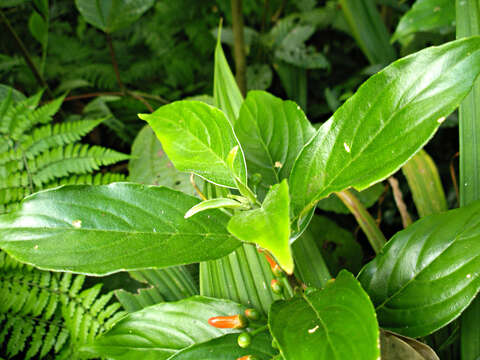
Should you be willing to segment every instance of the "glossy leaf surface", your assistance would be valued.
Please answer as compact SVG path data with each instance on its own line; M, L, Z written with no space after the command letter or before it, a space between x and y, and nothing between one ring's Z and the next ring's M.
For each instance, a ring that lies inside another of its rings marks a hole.
M0 247L19 260L44 269L60 270L102 275L122 270L131 270L152 267L165 267L217 258L227 254L240 245L225 229L229 217L217 210L207 211L191 219L184 219L185 212L199 201L198 199L167 188L125 183L115 183L103 186L67 186L38 193L27 198L16 212L0 217Z
M379 331L374 309L367 295L352 275L346 271L342 271L334 282L329 284L322 290L316 290L301 297L295 297L288 301L279 301L273 304L269 313L269 327L274 338L277 342L281 353L285 359L294 360L307 360L311 359L320 360L342 360L346 359L369 360L377 360L380 354Z
M251 344L246 349L239 347L237 342L238 334L228 334L218 338L216 338L204 343L194 345L179 352L168 360L230 360L249 355L255 356L260 360L269 360L279 352L271 347L272 338L266 333L260 333L252 338Z
M294 265L289 243L290 235L289 208L290 203L287 183L285 179L279 184L273 186L267 194L261 208L237 213L230 220L228 224L228 229L234 236L243 241L248 242L255 243L268 250L274 255L279 264L287 273L292 274Z
M140 118L147 121L153 129L163 146L164 150L178 170L186 172L192 172L218 185L230 187L235 187L234 175L238 177L242 183L246 184L246 166L241 147L234 163L233 175L227 163L228 154L235 146L239 146L231 125L221 111L202 102L194 101L179 101L162 107L152 114L141 114Z
M133 359L160 360L167 359L179 351L195 344L201 343L228 333L237 332L239 330L225 329L219 329L208 324L208 318L216 316L236 315L243 312L246 308L231 301L195 296L178 302L158 304L128 315L115 324L112 329L97 339L94 344L83 349L94 355L116 360Z
M296 157L304 145L316 132L299 106L291 101L284 101L268 93L261 91L250 91L242 105L239 118L235 125L235 132L244 149L248 168L251 174L258 173L262 175L262 185L266 188L281 181L289 176Z
M86 21L95 27L105 32L110 33L127 26L131 23L135 21L154 4L155 0L74 0L77 8Z
M394 236L375 259L364 267L359 276L360 281L375 305L380 325L385 328L404 335L414 337L425 336L444 326L457 317L467 307L479 290L480 286L480 204L478 200L470 206L423 218Z
M303 149L295 163L290 180L290 186L292 190L292 202L295 215L304 215L322 198L332 193L351 187L362 190L385 178L397 170L431 138L446 116L454 110L470 90L480 70L480 37L473 37L451 42L438 47L432 47L398 60L366 81L352 97L336 111L330 120L323 124L314 137Z
M454 26L456 13L455 8L455 1L451 0L417 0L410 10L401 18L392 39L394 41L414 33L422 31L429 31L445 27Z

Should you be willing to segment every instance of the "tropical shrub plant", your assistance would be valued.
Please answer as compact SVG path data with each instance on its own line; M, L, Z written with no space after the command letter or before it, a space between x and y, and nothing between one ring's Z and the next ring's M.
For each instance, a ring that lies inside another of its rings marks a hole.
M387 244L371 243L378 255L355 276L343 269L334 280L319 279L317 288L303 286L302 276L294 273L296 259L294 250L311 221L317 202L333 193L340 193L351 187L363 190L393 174L425 145L445 119L469 93L480 71L480 37L470 37L426 49L396 61L369 79L316 131L297 105L261 91L250 92L243 100L220 49L217 45L214 91L215 107L198 101L181 101L163 106L151 114L140 115L154 130L171 162L180 171L193 173L205 181L204 190L197 193L204 201L171 188L131 183L116 183L108 185L71 185L37 193L26 198L16 210L0 217L0 247L16 259L43 269L100 275L126 270L168 267L223 258L238 249L260 247L271 264L270 290L267 283L256 284L276 294L252 307L249 298L231 300L201 296L195 296L175 302L157 304L130 313L115 324L112 329L81 348L84 357L180 359L273 358L298 359L378 359L382 348L382 357L388 358L389 343L401 344L412 356L437 356L409 338L424 337L449 324L471 303L479 289L478 201L459 209L427 216L396 234ZM234 285L240 273L223 271L225 279L210 280L210 285ZM213 274L210 266L200 266L200 282Z

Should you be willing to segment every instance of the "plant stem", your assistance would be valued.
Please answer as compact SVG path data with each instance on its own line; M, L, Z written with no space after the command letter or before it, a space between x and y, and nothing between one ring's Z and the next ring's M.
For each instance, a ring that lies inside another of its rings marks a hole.
M471 92L464 100L459 110L460 120L459 126L460 134L460 206L465 206L480 198L480 106L477 101L480 97L480 82L477 80ZM472 360L480 358L480 300L478 296L461 316L461 360ZM456 8L457 38L480 34L480 6L477 0L456 0Z
M374 251L378 254L386 242L386 240L383 234L378 227L374 219L368 212L364 205L359 201L357 197L352 194L349 190L344 190L336 194L354 216L367 237Z
M28 66L31 70L35 78L41 87L45 88L46 91L49 98L53 99L54 96L48 85L38 70L31 57L23 42L13 28L8 19L0 8L0 16L2 20L6 25L7 29L15 40Z
M246 56L245 52L244 31L244 26L242 6L242 0L231 0L232 14L232 27L234 38L234 56L236 71L236 80L240 90L240 91L244 97L247 89L246 82Z
M106 33L107 44L110 52L111 59L112 65L114 70L118 85L121 90L121 91L125 91L125 87L121 79L118 64L115 53L111 36L109 33Z

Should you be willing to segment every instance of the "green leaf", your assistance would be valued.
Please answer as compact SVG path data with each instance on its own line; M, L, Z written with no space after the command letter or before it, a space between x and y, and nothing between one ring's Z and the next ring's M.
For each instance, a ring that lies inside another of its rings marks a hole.
M131 23L136 21L146 11L153 6L155 0L75 0L75 3L80 13L87 22L97 28L107 33L111 33L127 26Z
M296 157L304 145L316 132L299 106L291 101L284 101L266 92L260 91L251 91L242 105L239 117L235 125L235 132L244 149L248 168L251 174L258 173L262 175L262 185L266 188L281 181L289 176Z
M25 199L17 211L0 217L0 247L18 260L32 264L42 269L69 271L90 274L102 275L123 270L133 270L152 267L165 267L218 258L232 252L240 244L225 231L228 216L217 210L206 211L189 220L184 219L185 212L198 202L198 199L167 188L125 183L114 183L109 185L99 186L67 186L37 193Z
M329 284L323 289L304 294L303 297L295 297L288 301L278 301L273 304L269 313L269 325L271 333L278 344L281 353L285 359L294 360L298 359L305 360L313 359L318 360L342 360L346 359L367 360L377 360L380 354L379 331L374 309L367 295L352 275L346 271L342 271L334 282Z
M394 236L375 259L364 267L359 276L360 281L375 305L380 325L385 328L404 335L414 337L425 336L446 325L460 315L476 295L480 287L479 269L480 265L480 200L470 206L423 218Z
M182 173L175 168L163 150L161 144L150 126L145 125L135 138L132 147L131 159L128 164L129 176L129 181L136 182L148 185L161 185L184 192L190 195L195 195L195 190L190 182L188 173ZM197 185L200 186L199 179L197 178Z
M431 47L399 60L373 76L362 85L355 95L336 111L330 120L323 124L311 141L305 146L295 162L290 180L290 184L294 214L303 216L322 198L350 187L362 190L394 173L430 139L446 116L454 110L470 90L480 70L480 37L472 37L451 42L439 47Z
M228 198L214 198L216 199L211 199L203 201L200 203L194 206L190 209L187 212L183 217L188 218L200 212L210 209L226 208L239 209L248 209L248 205L244 204L232 199Z
M33 11L29 19L28 26L30 32L35 39L44 47L48 37L48 27L47 23L37 11Z
M451 0L417 0L409 11L405 14L402 17L391 40L393 42L416 32L425 31L429 31L445 27L455 26L456 9L455 11L455 1Z
M202 102L194 101L178 101L162 107L152 114L139 114L140 118L147 121L153 129L163 146L164 150L179 171L192 172L218 185L235 188L235 175L243 184L247 183L247 173L243 153L231 126L223 113L219 110ZM235 158L233 174L226 161L230 150L236 146L239 146L240 155Z
M273 186L267 194L261 208L237 213L230 220L228 224L228 231L240 240L247 242L255 243L268 250L273 254L281 267L289 274L293 273L293 260L289 243L290 235L289 206L290 203L288 185L286 179L279 184Z
M222 109L230 123L234 124L239 115L240 107L243 101L243 97L240 91L226 59L221 44L221 37L220 35L221 29L220 27L215 52L214 77L214 103L216 107Z
M384 191L384 186L380 183L378 183L360 192L353 190L352 192L365 207L366 208L373 206L380 197ZM350 212L346 206L343 203L334 193L318 202L317 207L325 211L330 211L341 214L349 214Z
M233 360L233 359L248 355L256 356L260 360L269 360L279 352L271 347L272 338L266 333L261 333L254 336L250 345L244 349L240 347L237 342L238 335L234 334L228 334L218 338L213 339L204 343L196 344L181 351L172 356L169 360Z
M423 217L428 215L445 211L448 209L446 200L438 170L432 158L422 149L402 167L402 171L407 180L415 204L419 215Z
M98 338L93 344L82 349L98 357L106 357L117 360L131 359L158 360L167 359L179 351L195 344L204 342L228 333L238 332L238 330L216 328L208 324L208 318L216 316L236 315L243 312L245 307L230 301L195 296L178 302L158 304L128 315L115 324L112 329Z

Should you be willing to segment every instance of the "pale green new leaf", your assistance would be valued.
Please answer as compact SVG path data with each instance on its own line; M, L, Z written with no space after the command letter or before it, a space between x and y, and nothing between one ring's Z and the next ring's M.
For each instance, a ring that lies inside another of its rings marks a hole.
M225 329L219 329L208 324L208 319L217 316L226 316L244 313L245 307L231 301L196 296L176 302L158 304L128 315L115 324L111 330L101 336L91 345L85 346L82 350L98 357L105 357L116 360L140 359L145 360L163 360L168 359L179 351L193 345L207 341L239 330Z
M228 231L241 240L247 242L255 243L268 250L274 255L279 264L287 273L292 274L294 265L292 255L289 243L290 235L289 206L290 205L288 185L286 179L279 184L273 186L267 194L261 208L237 213L230 220L228 224Z
M251 91L242 105L239 118L235 124L235 132L244 149L248 168L251 174L258 173L262 175L262 185L267 188L271 185L278 183L289 176L296 157L302 148L315 133L314 129L299 106L291 101L284 101L266 92L260 91Z
M480 71L480 37L473 37L451 42L438 47L432 47L398 60L366 81L360 88L319 130L309 143L305 146L295 162L290 179L290 184L294 214L303 216L322 198L350 187L362 190L394 173L431 138L446 116L454 110L468 93Z
M373 261L366 265L360 274L359 279L375 305L379 322L382 327L407 336L416 337L423 337L443 327L460 315L477 294L480 288L480 200L468 206L423 218L394 236Z
M86 21L95 27L107 33L111 33L126 26L140 18L143 13L153 6L155 0L75 0L75 3L80 13Z
M188 218L200 212L210 209L226 208L237 209L248 209L248 205L244 204L232 199L228 198L214 198L216 199L211 199L203 201L195 206L188 210L184 217Z
M125 270L132 270L155 267L159 268L219 258L233 251L239 244L226 230L228 216L217 210L206 211L191 219L184 219L184 213L200 200L169 188L126 183L114 183L109 185L96 186L80 185L62 187L37 193L25 199L17 211L0 217L0 247L18 260L32 264L42 269L67 271L100 275Z
M344 360L348 359L363 360L378 360L380 355L379 330L373 306L366 293L352 275L344 269L333 283L329 283L323 290L315 290L293 298L287 301L278 301L273 304L269 313L269 328L274 338L277 342L281 353L286 360Z
M219 110L202 102L196 101L178 101L162 107L152 114L139 114L140 118L147 121L153 129L162 144L164 150L177 169L186 172L192 172L218 185L236 188L235 177L246 185L247 175L244 156L239 143L230 124L223 113ZM239 146L239 154L235 159L232 172L227 162L228 155L234 146Z

